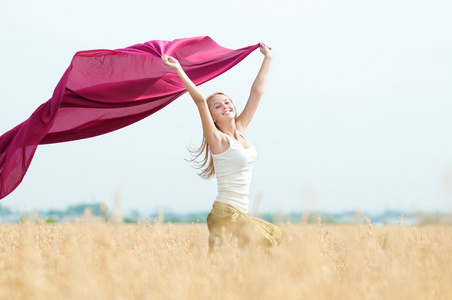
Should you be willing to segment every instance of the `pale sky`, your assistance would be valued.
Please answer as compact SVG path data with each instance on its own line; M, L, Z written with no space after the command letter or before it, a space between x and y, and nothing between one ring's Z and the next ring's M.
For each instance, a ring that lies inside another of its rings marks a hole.
M365 211L402 210L452 211L452 183L446 184L445 175L452 167L452 25L450 1L367 1L349 0L237 1L188 0L165 1L31 1L1 0L0 5L0 135L26 119L38 106L48 100L75 52L92 49L115 49L155 39L170 40L178 38L208 35L222 46L234 49L262 42L271 46L275 56L265 94L255 118L246 133L248 139L257 148L258 156L250 193L250 210L253 211L255 199L260 198L260 210L274 212L310 210L339 211L359 209ZM185 159L190 158L186 146L196 146L201 140L202 132L196 108L189 96L185 95L167 107L144 120L119 131L94 138L67 143L39 146L28 172L20 186L0 202L3 207L33 209L64 208L72 204L102 202L111 206L115 190L122 189L122 207L148 213L158 208L182 212L209 211L216 194L216 182L202 180ZM243 106L263 57L256 50L236 67L200 88L207 95L218 90L228 93L240 110Z

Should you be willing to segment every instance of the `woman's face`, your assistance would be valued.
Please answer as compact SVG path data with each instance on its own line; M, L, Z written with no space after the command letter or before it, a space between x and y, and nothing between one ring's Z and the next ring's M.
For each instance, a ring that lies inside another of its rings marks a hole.
M231 119L235 119L236 115L236 110L232 102L227 95L217 94L210 100L210 104L209 108L214 122L220 122Z

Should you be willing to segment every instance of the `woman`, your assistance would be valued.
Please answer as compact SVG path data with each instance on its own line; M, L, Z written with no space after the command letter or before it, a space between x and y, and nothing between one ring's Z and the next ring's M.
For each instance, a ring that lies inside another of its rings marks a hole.
M279 240L280 230L277 226L256 218L247 215L248 209L248 196L252 169L256 156L256 151L245 137L244 132L251 121L257 108L265 88L273 55L270 48L260 43L260 51L264 56L264 60L257 76L251 88L250 96L242 113L238 115L232 101L226 94L218 92L210 96L206 99L201 92L186 74L176 59L167 55L162 56L163 63L177 73L192 98L197 106L201 118L204 138L201 147L195 152L195 160L205 151L205 157L201 164L202 171L199 175L206 180L216 176L218 185L218 195L214 202L213 207L207 218L207 223L210 234L209 239L209 251L222 244L224 233L231 233L238 238L239 245L244 245L250 242L271 245Z

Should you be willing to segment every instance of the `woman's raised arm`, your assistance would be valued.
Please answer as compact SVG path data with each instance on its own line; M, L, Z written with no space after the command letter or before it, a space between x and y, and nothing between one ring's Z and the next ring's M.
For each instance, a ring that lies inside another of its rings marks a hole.
M223 138L216 127L213 120L208 107L206 99L202 93L198 88L191 80L187 75L179 63L175 58L166 55L162 55L162 59L163 63L177 73L192 98L197 106L201 119L203 130L204 136L212 151L215 152L221 147L221 143Z
M162 55L162 59L163 63L177 73L192 98L196 104L200 103L205 102L205 98L201 92L198 88L191 80L186 74L179 63L176 59L170 56L164 55Z
M267 82L268 76L273 55L270 48L261 42L260 47L260 52L264 55L264 59L262 63L261 67L255 80L252 85L249 98L242 113L238 116L237 121L237 127L242 133L247 128L253 117L258 107L261 98L264 92L265 87Z

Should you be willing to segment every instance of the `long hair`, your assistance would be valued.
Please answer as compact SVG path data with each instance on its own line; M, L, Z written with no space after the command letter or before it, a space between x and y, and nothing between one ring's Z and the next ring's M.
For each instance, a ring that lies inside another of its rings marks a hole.
M194 168L201 170L201 172L197 174L202 178L207 180L211 179L215 176L215 172L214 167L212 156L210 148L204 136L202 142L199 148L194 149L187 147L188 151L190 152L191 158L189 161L195 163ZM210 102L214 96L219 95L223 95L227 97L232 101L229 96L222 92L215 92L206 99L207 104L210 111ZM199 160L201 156L203 159ZM236 116L237 118L237 111Z
M200 177L206 180L211 179L215 176L215 172L213 162L212 155L210 151L209 146L204 136L200 147L196 149L192 149L188 147L187 148L190 153L191 157L189 161L194 163L194 168L201 170L198 174ZM202 160L198 159L203 156Z

